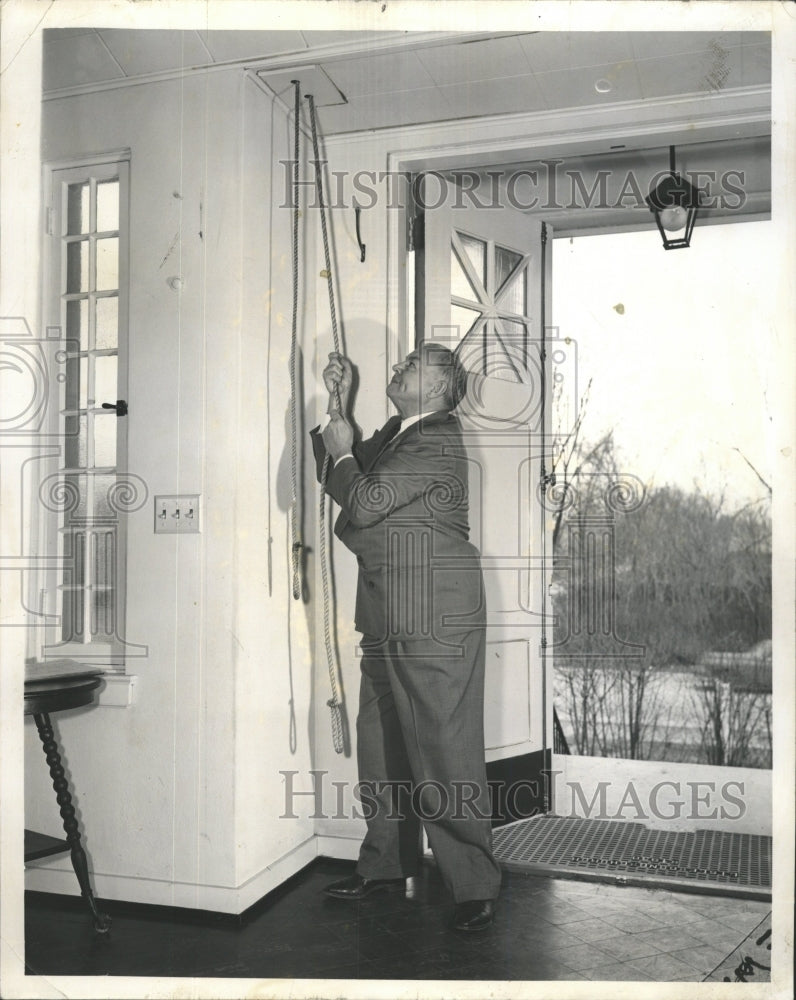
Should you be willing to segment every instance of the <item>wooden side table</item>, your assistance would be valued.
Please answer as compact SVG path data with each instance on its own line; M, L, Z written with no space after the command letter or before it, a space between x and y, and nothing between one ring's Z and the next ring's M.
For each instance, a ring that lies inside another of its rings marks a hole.
M25 681L25 715L33 715L49 768L67 839L61 840L31 831L25 830L25 862L69 851L81 892L92 913L95 930L99 933L108 933L112 921L98 910L90 882L86 856L82 844L76 815L50 718L50 713L92 704L102 679L97 671L87 671L83 673Z

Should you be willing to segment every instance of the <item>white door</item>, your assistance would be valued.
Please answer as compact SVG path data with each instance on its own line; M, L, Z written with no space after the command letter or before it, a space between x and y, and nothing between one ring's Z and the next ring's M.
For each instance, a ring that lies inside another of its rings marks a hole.
M545 473L550 465L546 447L552 384L564 359L549 327L550 231L542 222L509 207L475 208L464 204L453 182L449 184L444 204L439 205L439 178L435 178L416 257L417 336L455 347L469 374L467 395L457 411L465 436L470 462L470 538L482 553L488 613L485 724L488 777L509 794L507 820L549 807L542 770L548 766L552 737L552 704L543 649L552 625L545 613L552 549L541 499Z

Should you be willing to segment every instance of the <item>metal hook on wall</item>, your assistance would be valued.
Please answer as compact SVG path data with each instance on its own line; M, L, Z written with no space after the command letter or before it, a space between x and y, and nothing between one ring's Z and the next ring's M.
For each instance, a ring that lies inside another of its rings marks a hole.
M359 206L355 206L355 216L356 236L360 251L360 261L365 263L366 255L366 246L362 241L360 229L360 219L361 209Z

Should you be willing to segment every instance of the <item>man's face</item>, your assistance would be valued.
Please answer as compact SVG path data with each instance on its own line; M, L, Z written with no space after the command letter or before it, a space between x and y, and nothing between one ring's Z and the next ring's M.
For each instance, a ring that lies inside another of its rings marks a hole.
M426 362L421 352L415 349L401 362L393 366L394 374L386 389L387 395L403 416L410 416L440 405L442 397L435 391L441 387L444 391L445 379L444 372L440 367Z

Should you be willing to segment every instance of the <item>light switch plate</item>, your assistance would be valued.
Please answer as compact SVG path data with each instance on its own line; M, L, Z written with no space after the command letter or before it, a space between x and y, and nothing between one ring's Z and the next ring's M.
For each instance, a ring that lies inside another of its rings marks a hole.
M200 529L200 509L199 504L200 496L196 494L182 494L178 495L163 495L155 496L154 521L154 527L155 533L198 533Z

